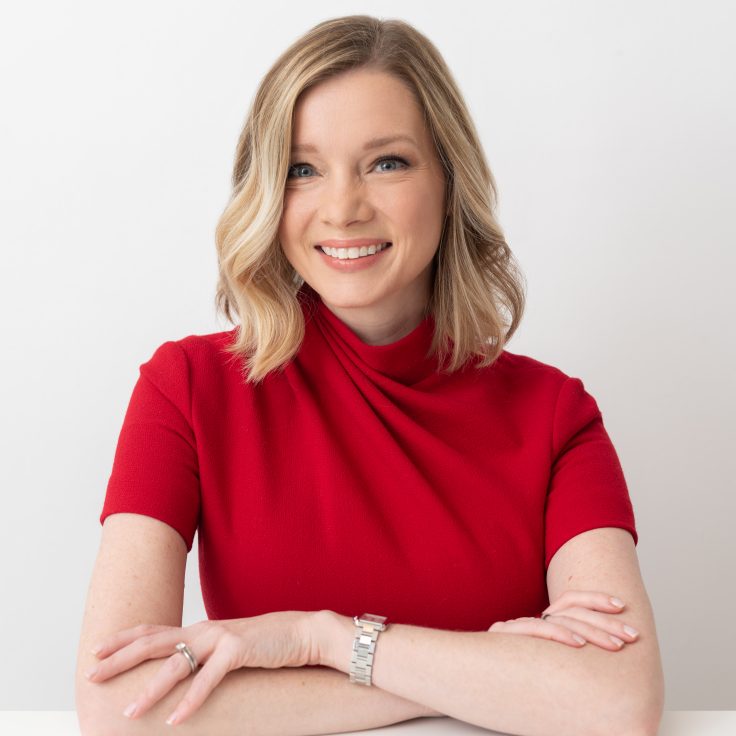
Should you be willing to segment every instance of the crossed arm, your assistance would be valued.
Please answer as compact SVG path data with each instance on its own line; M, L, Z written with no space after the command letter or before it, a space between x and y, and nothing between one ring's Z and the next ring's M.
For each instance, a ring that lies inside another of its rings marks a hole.
M198 711L176 728L181 734L277 734L281 736L363 730L422 716L445 714L487 728L525 736L621 734L643 736L656 733L663 706L663 682L653 616L639 573L633 541L626 531L611 528L592 530L572 539L557 552L547 574L552 603L568 588L613 592L627 602L625 622L641 631L637 641L614 653L589 644L577 650L558 642L501 632L454 632L392 623L379 639L373 670L374 688L350 684L347 675L354 626L350 618L325 611L314 617L325 667L235 670L229 673ZM143 516L120 514L106 520L102 545L90 588L77 667L77 706L83 736L172 733L164 720L187 691L188 681L180 682L142 718L129 721L120 714L160 666L160 662L148 661L106 683L88 683L82 674L95 658L88 652L94 640L140 622L157 622L180 626L186 551L178 534L165 524ZM123 544L129 572L120 569ZM117 600L115 607L104 601Z

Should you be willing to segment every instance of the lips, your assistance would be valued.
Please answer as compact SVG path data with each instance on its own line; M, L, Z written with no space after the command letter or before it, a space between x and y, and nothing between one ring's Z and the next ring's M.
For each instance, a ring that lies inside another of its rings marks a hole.
M341 260L348 258L352 260L359 257L362 258L373 256L385 251L392 247L390 243L383 243L385 244L346 248L333 248L326 246L318 246L317 250L333 258L338 258Z
M382 255L393 246L390 243L357 247L353 246L346 248L337 248L326 246L317 246L316 248L321 255L319 257L324 264L340 273L351 273L372 268L374 263L381 262L386 257Z

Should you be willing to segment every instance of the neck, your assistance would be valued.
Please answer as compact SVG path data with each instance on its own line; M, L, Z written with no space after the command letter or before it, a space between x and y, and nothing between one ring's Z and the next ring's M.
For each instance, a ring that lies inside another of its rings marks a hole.
M364 342L371 345L383 345L395 342L412 332L425 319L428 298L416 298L408 299L404 293L392 298L384 299L380 304L364 306L344 306L333 304L323 298L324 304Z

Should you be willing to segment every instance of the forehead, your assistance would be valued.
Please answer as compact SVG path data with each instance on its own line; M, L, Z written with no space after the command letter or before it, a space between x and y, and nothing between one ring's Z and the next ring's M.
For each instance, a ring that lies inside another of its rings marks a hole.
M328 145L331 149L345 145L355 147L376 139L403 134L414 140L419 147L427 144L428 136L421 109L411 91L397 78L384 72L361 70L357 70L344 73L320 83L304 92L297 102L294 112L292 146L302 146L305 151L309 145L319 150Z

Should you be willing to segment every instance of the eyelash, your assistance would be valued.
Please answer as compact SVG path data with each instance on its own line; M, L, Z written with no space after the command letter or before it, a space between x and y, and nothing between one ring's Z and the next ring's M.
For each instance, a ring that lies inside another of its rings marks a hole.
M403 166L408 167L410 163L404 158L396 154L389 154L380 158L373 162L373 167L387 160L396 161L400 162ZM297 177L291 176L290 173L293 169L297 169L304 166L307 166L311 168L311 164L305 162L301 162L290 165L288 175L287 173L287 178L294 179L305 179L310 177L302 177L304 176ZM385 172L389 174L393 172Z

